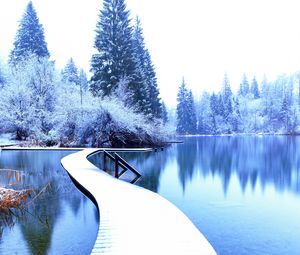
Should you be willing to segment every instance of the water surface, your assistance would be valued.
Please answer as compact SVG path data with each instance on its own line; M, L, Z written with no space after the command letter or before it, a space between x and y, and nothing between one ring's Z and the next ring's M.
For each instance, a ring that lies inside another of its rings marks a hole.
M0 254L62 254L79 255L90 254L95 241L98 229L98 215L97 210L90 200L80 193L73 184L66 172L60 165L60 160L71 152L63 151L0 151L0 186L16 189L23 189L25 188L34 190L35 194L29 201L28 206L22 209L13 209L12 212L0 211Z
M162 152L122 154L134 166L143 173L143 178L138 184L160 194L175 204L185 213L207 238L219 254L230 255L234 254L257 255L269 254L276 255L295 255L300 253L300 137L274 136L250 136L248 137L208 137L186 138L184 144L175 144Z

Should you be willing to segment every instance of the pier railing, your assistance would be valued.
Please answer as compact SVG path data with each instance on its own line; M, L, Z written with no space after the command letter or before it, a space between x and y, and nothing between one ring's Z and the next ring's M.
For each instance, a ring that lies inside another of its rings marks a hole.
M114 155L104 150L103 153L103 165L104 171L108 170L107 167L107 158L108 158L114 162L114 175L116 178L120 178L125 172L129 170L130 171L135 175L135 178L130 181L130 183L134 183L139 179L141 178L141 174L132 166L127 162L118 154L115 152L114 151Z

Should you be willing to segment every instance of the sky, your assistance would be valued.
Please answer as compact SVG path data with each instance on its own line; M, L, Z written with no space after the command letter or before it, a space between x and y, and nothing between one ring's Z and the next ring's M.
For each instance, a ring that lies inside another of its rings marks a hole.
M265 74L270 81L283 72L289 74L300 70L300 25L299 0L170 0L125 0L133 18L138 15L141 19L146 45L150 52L155 66L162 99L170 106L175 106L178 88L184 77L188 87L192 89L196 98L205 90L218 92L222 86L224 74L228 75L232 88L237 89L245 72L250 82L255 74L259 82ZM45 36L52 59L56 61L58 68L62 68L67 62L72 56L78 66L88 72L92 54L96 51L93 47L94 43L96 23L99 11L102 7L102 0L32 0L45 31ZM12 47L18 24L29 0L0 0L0 55L5 61Z

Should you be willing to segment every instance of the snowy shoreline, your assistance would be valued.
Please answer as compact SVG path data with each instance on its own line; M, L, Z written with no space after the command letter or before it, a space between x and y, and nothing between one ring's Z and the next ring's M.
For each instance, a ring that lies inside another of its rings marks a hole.
M22 148L58 148L62 149L83 148L81 149L90 148L98 148L96 147L95 147L79 145L63 146L64 145L59 144L52 146L48 146L42 145L28 141L20 141L13 139L11 134L3 134L1 135L0 136L0 147L8 147L12 146ZM200 137L227 137L250 136L256 136L260 137L265 136L296 136L300 135L299 133L290 134L282 133L235 133L233 134L220 134L208 135L210 134L203 135L199 134L191 135L176 135L175 138ZM170 144L175 143L180 143L184 142L182 140L172 139L173 140L163 142L158 144L153 144L152 148L160 147L164 147ZM127 148L131 148L133 144L127 144L129 145L125 147ZM142 143L140 146L141 148L147 146ZM113 147L106 147L109 148L115 148Z

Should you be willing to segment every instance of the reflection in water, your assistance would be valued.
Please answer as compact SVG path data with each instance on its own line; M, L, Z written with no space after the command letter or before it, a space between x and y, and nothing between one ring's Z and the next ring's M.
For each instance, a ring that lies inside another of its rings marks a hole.
M159 193L180 208L194 223L211 243L219 255L239 254L252 255L270 254L275 255L289 254L294 255L299 254L300 246L300 223L298 214L300 210L300 150L300 137L278 136L238 136L234 137L198 137L184 138L184 143L173 145L162 152L142 153L134 153L123 155L132 165L142 172L142 179L138 184Z
M75 187L67 174L60 165L60 160L70 152L56 151L2 151L0 157L0 185L7 188L20 189L28 188L34 190L34 194L25 208L11 209L11 213L1 214L0 221L0 234L2 231L2 238L0 235L0 254L4 253L39 254L89 254L92 248L98 229L98 224L95 215L97 211L94 205L79 192ZM15 244L12 248L9 244L14 244L20 241L18 239L19 232L25 241L24 250L20 250ZM53 239L60 239L65 240L63 245L58 242L53 243ZM59 238L55 237L53 232L60 228ZM62 225L57 226L58 219L63 219ZM89 235L82 235L84 230L89 231ZM65 223L66 228L62 231L61 229ZM65 238L70 234L73 238ZM82 246L82 240L86 241ZM71 222L73 227L69 228Z
M183 189L185 188L186 182L190 180L196 171L200 171L201 175L205 177L210 174L220 176L222 180L223 190L226 195L232 174L237 174L242 191L244 191L249 183L253 190L259 180L263 188L268 184L272 184L279 192L287 189L300 194L300 159L297 144L300 146L300 139L286 136L278 137L271 136L265 137L203 137L196 139L186 139L184 144L177 145L177 161L179 169L179 174Z
M173 155L175 151L170 148L167 150L156 152L146 152L138 153L140 152L128 153L120 153L120 155L139 171L142 175L142 177L136 184L140 186L144 187L154 192L158 191L160 183L159 184L160 176L167 163L169 156Z

